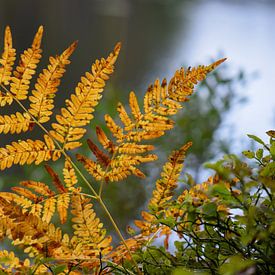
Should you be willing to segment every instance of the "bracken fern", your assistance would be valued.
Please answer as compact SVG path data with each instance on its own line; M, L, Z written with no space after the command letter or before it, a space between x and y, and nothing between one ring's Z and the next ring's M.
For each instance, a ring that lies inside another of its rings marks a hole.
M76 158L91 175L93 179L87 179L80 171L70 151L81 146L81 140L86 132L85 126L91 122L95 108L102 96L106 82L114 71L114 66L120 50L120 42L115 46L113 51L106 57L95 61L90 71L85 73L59 113L53 118L54 99L69 60L77 45L76 41L59 55L49 58L49 64L38 76L36 81L32 81L41 57L41 41L44 27L39 27L31 46L21 54L17 67L13 69L17 54L13 47L10 27L5 27L4 48L0 62L0 107L16 103L20 110L13 114L0 116L0 134L17 134L30 131L35 127L41 128L45 134L40 139L34 140L30 139L14 141L0 149L0 169L4 170L15 165L25 165L45 163L50 160L55 161L64 156L63 176L58 175L48 164L44 165L52 180L55 190L46 183L29 180L20 182L20 186L12 188L12 192L0 192L0 239L9 238L14 246L19 246L31 257L23 261L16 257L14 252L0 251L0 259L6 258L4 265L0 265L0 269L8 273L17 272L21 274L43 274L50 270L49 263L40 259L50 258L54 263L64 263L64 274L79 274L86 269L91 273L108 272L108 268L102 269L102 265L111 262L113 266L128 258L136 265L136 272L141 273L130 253L137 249L158 231L170 235L166 227L158 228L153 223L155 216L151 213L143 212L143 221L136 221L136 225L141 228L141 234L125 240L105 204L101 195L105 183L121 181L131 175L145 177L144 173L138 168L139 164L157 160L156 154L152 153L154 146L148 142L162 136L174 127L174 122L170 117L178 112L194 91L194 86L226 59L219 60L208 66L178 70L170 80L156 81L148 87L141 106L134 91L129 94L129 109L121 103L116 104L120 122L105 113L105 119L108 132L97 126L96 131L98 142L88 139L88 144L95 157L95 161L81 154L76 154ZM190 142L173 153L163 168L162 177L158 180L149 205L155 215L162 211L170 200L177 185L178 178L182 168L186 150L190 147ZM112 248L112 237L107 235L102 223L93 209L92 199L97 201L106 213L122 241L122 245ZM58 213L61 224L66 224L69 208L72 216L73 235L71 236L52 223L53 214ZM82 193L82 184L90 188L91 194ZM42 125L54 118L50 130ZM42 261L32 261L32 256ZM34 87L30 92L30 86Z

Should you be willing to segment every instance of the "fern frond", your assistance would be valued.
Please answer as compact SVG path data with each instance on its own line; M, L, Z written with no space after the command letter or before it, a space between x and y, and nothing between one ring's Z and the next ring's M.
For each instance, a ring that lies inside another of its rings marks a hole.
M97 159L97 163L83 156L78 155L78 160L81 161L96 180L117 181L125 178L132 174L142 177L146 176L136 166L142 163L157 160L156 155L146 153L154 149L153 145L142 144L142 142L160 137L167 131L174 127L174 122L169 116L176 114L181 107L181 102L187 101L189 97L194 91L194 85L205 78L207 73L211 71L226 59L222 59L208 66L200 66L186 71L183 69L177 71L170 81L168 87L165 78L161 85L158 79L148 89L144 97L143 111L142 112L137 97L134 92L130 92L129 101L130 113L128 114L122 103L118 103L117 108L121 124L118 124L110 115L106 114L105 117L106 124L116 142L109 139L102 129L98 127L96 129L98 139L102 146L111 154L107 155L102 151L93 143L93 152Z
M0 192L0 197L11 203L12 202L13 202L17 205L21 207L23 212L25 212L25 210L30 208L33 204L33 201L32 201L28 198L24 196L24 195L7 192Z
M126 249L124 244L121 244L115 248L107 257L107 258L112 259L113 262L117 264L122 264L125 260L129 260L132 258L131 257L128 250ZM132 253L133 253L138 250L147 239L143 236L141 235L137 235L135 236L125 240L127 246Z
M51 219L55 212L56 206L56 199L55 197L51 197L49 198L45 201L44 206L42 218L42 221L44 221L48 223L52 220Z
M46 164L44 165L46 170L52 179L53 181L53 183L58 191L58 192L62 193L66 193L67 191L67 190L63 185L57 173L53 172L55 171L48 165Z
M34 38L31 48L25 50L23 54L21 54L21 58L18 65L13 73L14 76L11 78L10 91L18 100L23 100L27 98L28 90L30 85L30 81L35 73L36 67L40 60L42 51L40 47L43 33L43 28L44 27L40 26Z
M113 72L114 68L114 64L118 56L120 49L120 44L116 44L113 52L105 59L98 60L91 66L91 73L87 73L82 77L75 90L75 93L71 95L70 99L66 100L67 108L61 108L61 115L56 116L57 123L53 123L52 126L53 130L50 132L53 137L63 144L63 146L67 151L78 147L82 144L78 140L83 137L86 131L85 129L81 128L89 123L93 117L94 107L98 104L99 100L102 96L103 89L106 81Z
M50 63L47 68L43 70L43 72L39 74L39 77L35 85L35 89L32 91L32 95L28 97L31 103L29 111L40 123L44 123L48 121L52 113L52 109L54 108L53 98L54 98L61 81L60 80L65 72L65 66L70 64L69 58L74 51L77 45L77 42L74 42L71 46L66 49L60 56L50 57L49 61Z
M68 193L61 193L57 198L56 205L58 213L60 218L61 224L64 224L67 220L67 212L69 207L70 201L70 194Z
M1 252L0 250L0 270L4 271L5 273L2 274L14 274L14 271L17 270L21 272L28 271L26 270L30 267L30 263L29 259L25 259L24 261L20 261L20 259L19 258L15 256L14 252L10 252L6 250L2 250Z
M75 190L75 187L74 187L77 183L78 182L77 177L75 171L70 162L67 158L65 161L65 162L63 170L63 173L65 185L68 190L71 191Z
M18 164L21 165L34 163L37 165L44 161L51 160L49 159L56 160L61 156L60 150L56 150L54 144L49 142L47 135L44 135L45 141L37 140L34 141L30 139L23 141L13 142L9 145L6 145L5 148L0 148L0 171L10 167L14 164Z
M160 210L165 208L166 203L173 197L173 192L177 186L178 178L179 180L180 173L183 167L183 162L185 157L185 153L192 144L193 143L189 142L181 147L180 149L175 151L170 155L168 160L163 167L163 170L161 174L161 179L157 180L155 189L153 192L152 198L149 203L148 207L156 213Z
M161 235L166 235L164 242L165 247L168 247L168 239L171 233L171 229L164 225L159 224L157 221L157 217L161 215L163 218L172 214L168 211L169 207L168 202L173 198L174 192L178 185L178 181L181 171L183 167L183 163L187 149L193 144L190 142L181 147L180 149L172 152L167 161L164 165L161 174L161 178L156 181L156 186L153 192L151 200L148 204L149 212L143 211L141 212L142 220L135 220L135 225L140 229L143 236L149 236L157 232Z
M88 199L84 199L81 195L72 195L72 209L71 211L74 217L72 219L74 231L74 235L78 237L81 243L86 246L88 250L92 252L95 256L104 255L110 252L112 248L111 243L112 239L110 235L106 237L106 231L103 227L103 225L97 217L93 209L93 205L89 201Z
M31 121L31 115L30 117L29 113L23 112L25 113L16 112L15 114L7 115L3 115L5 116L0 115L0 134L2 133L6 134L9 133L13 134L15 133L19 134L19 133L28 131L30 127Z
M29 190L25 188L21 187L12 187L11 189L18 194L25 197L26 198L34 202L38 202L39 201L39 197L35 194Z
M16 51L13 47L12 42L12 38L11 31L9 26L7 26L5 30L4 43L4 50L1 57L0 62L0 84L9 85L11 78L12 71L14 62L16 58ZM5 106L7 103L10 104L12 103L12 97L3 93L0 90L0 106Z
M61 247L65 250L69 250L70 249L64 241L63 243L63 236L62 232L60 228L56 228L53 224L49 224L43 221L38 217L28 212L23 212L21 208L13 203L8 201L0 196L0 208L2 212L9 221L10 223L8 232L11 232L7 235L13 240L13 245L18 245L25 248L24 252L29 254L30 257L33 257L37 255L42 255L46 253L47 257L55 256L55 251Z
M55 194L45 183L34 181L28 180L30 181L24 181L20 182L21 185L28 188L32 189L37 193L43 196L48 197L54 196Z

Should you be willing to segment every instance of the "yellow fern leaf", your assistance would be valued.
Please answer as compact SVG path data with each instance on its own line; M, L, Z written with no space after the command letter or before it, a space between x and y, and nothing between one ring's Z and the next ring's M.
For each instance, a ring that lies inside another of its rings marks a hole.
M43 196L49 197L55 195L55 193L45 184L41 182L33 181L28 180L30 181L24 181L20 182L21 185L28 188L32 189L39 194L41 194Z
M56 199L55 197L51 197L49 198L45 201L44 206L42 218L42 221L46 221L44 222L49 223L51 219L55 212L56 206Z
M31 115L30 117L29 113L23 112L25 113L16 112L15 114L0 116L0 133L4 133L5 134L9 133L13 134L15 133L19 134L19 133L28 131L31 123Z
M38 196L29 190L25 188L19 187L12 187L11 189L15 192L22 196L24 196L24 197L29 199L34 202L38 202L39 199Z
M4 270L10 274L16 268L18 268L22 266L22 265L19 258L15 256L14 252L10 252L6 250L2 250L1 252L0 250L0 270L4 269Z
M57 198L57 210L60 218L61 224L64 224L66 222L67 218L67 211L69 206L70 200L70 194L68 193L62 193L64 194L60 194Z
M54 172L54 171L49 165L45 164L44 166L46 170L49 174L52 179L54 185L58 191L59 193L63 193L67 192L67 190L63 185L57 173Z
M139 121L140 120L142 116L139 106L138 101L134 92L131 92L129 98L129 105L132 111L132 115L134 116L135 120Z
M93 251L96 256L102 255L106 255L111 249L111 243L112 239L110 235L106 237L106 230L103 229L103 225L100 221L96 216L96 214L93 209L93 205L86 199L79 195L72 195L72 209L71 211L74 217L72 219L74 231L74 235L78 237L81 241L84 244Z
M0 60L1 67L0 68L0 84L8 85L10 81L12 70L13 65L16 58L16 52L12 45L12 38L11 31L9 26L7 26L5 30L4 45L4 50L2 56ZM3 98L3 96L1 93L0 101L0 105L3 106L7 103L7 99Z
M112 117L107 114L105 116L105 121L107 126L113 135L115 137L116 137L118 143L122 142L124 138L124 136L123 129L118 125L115 122L112 118Z
M65 66L70 63L69 58L74 51L78 43L74 42L71 46L64 51L60 56L50 57L49 61L50 63L47 68L43 70L43 72L39 74L39 77L35 86L35 90L32 91L32 95L28 97L31 103L29 111L40 123L44 123L48 121L52 113L52 110L54 107L53 99L56 93L61 81L60 80L65 72Z
M134 127L134 123L132 123L132 122L124 107L122 103L119 102L117 105L117 111L119 115L120 119L124 125L126 130L130 130Z
M30 80L35 73L36 67L40 60L42 51L40 47L43 33L43 28L44 27L40 26L34 38L31 48L25 50L23 54L21 54L21 59L13 74L14 76L11 78L10 91L18 100L23 100L27 98L27 95L30 84Z
M30 208L28 209L30 214L32 214L38 217L41 217L42 212L43 208L43 205L41 204L32 204Z
M61 152L59 150L55 150L54 147L49 149L48 144L40 140L32 140L28 139L25 141L12 142L9 146L7 144L5 148L0 148L0 171L10 167L14 164L19 164L21 165L34 163L37 165L42 162L51 159L55 161L61 156Z
M177 113L180 108L182 107L180 103L187 100L194 90L194 85L205 78L207 74L224 61L226 59L222 59L208 66L201 66L185 71L183 68L177 71L170 81L168 87L165 78L160 85L159 79L155 81L154 85L150 85L144 97L144 112L141 111L135 92L131 92L129 96L129 103L131 115L126 112L126 108L119 102L117 108L118 113L123 126L115 122L113 118L106 113L105 118L106 124L115 139L115 142L111 141L106 135L101 128L97 128L97 136L99 141L112 155L107 157L111 160L108 170L105 174L105 180L116 181L124 178L131 174L134 174L143 177L144 175L136 166L143 162L152 161L156 159L155 155L149 155L147 156L139 155L153 149L152 145L144 145L140 143L143 141L153 139L161 136L174 127L174 121L167 117ZM84 162L87 168L88 166L91 173L95 178L102 179L102 169L100 166L100 160L96 163L85 160ZM129 156L131 154L138 154L138 157ZM145 147L146 150L140 149Z
M7 192L0 192L0 197L1 197L7 201L9 202L13 202L22 208L24 212L24 209L29 209L33 204L33 202L28 198L23 195L18 195L13 193Z
M67 158L64 165L63 172L64 180L66 188L68 188L69 191L74 190L74 187L77 183L78 182L77 177L75 171L70 162Z
M110 140L108 138L102 129L98 126L97 125L96 130L97 137L99 141L105 149L109 151L111 153L115 152L114 151L114 147L115 147L114 143Z
M185 156L186 150L192 145L191 141L180 148L180 150L174 151L170 156L168 162L167 161L163 167L163 170L161 174L161 179L157 180L155 190L153 191L153 195L151 201L150 199L149 208L154 209L157 213L158 209L164 209L165 204L172 198L174 189L177 187L178 178L183 167L183 163Z
M78 154L76 154L77 160L84 164L85 169L96 179L94 180L101 181L104 177L105 173L103 169L102 169L100 165L88 158L82 155Z
M155 149L153 145L144 145L133 143L125 143L118 147L118 152L121 154L141 154L146 152L151 151Z
M98 104L99 100L102 96L101 94L105 85L105 81L109 79L109 75L113 73L114 64L118 56L120 49L120 44L116 44L113 52L105 59L97 60L92 66L91 73L87 73L82 77L75 90L75 94L71 95L70 99L66 100L67 108L61 108L61 115L56 116L57 123L53 123L52 126L53 130L50 132L52 136L62 143L65 149L68 150L79 147L81 143L77 141L85 134L86 130L81 128L89 123L93 117L94 107Z

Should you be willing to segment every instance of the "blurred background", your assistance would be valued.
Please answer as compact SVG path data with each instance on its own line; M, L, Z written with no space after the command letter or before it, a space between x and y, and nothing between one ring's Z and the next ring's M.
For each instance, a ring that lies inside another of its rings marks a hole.
M44 25L43 49L44 55L40 69L47 65L48 57L61 52L74 40L79 40L78 48L74 54L56 98L56 113L63 105L64 99L72 92L82 74L89 69L92 62L97 58L108 55L117 41L121 41L123 45L114 75L109 82L103 98L96 111L96 117L88 128L88 136L94 138L95 125L103 123L103 114L108 113L115 116L115 102L120 101L127 104L129 91L134 90L141 100L148 85L158 78L170 78L178 67L207 64L219 58L228 57L227 61L204 82L182 112L176 117L177 125L176 129L157 142L159 160L143 169L148 177L142 181L132 177L126 182L115 185L109 185L104 189L106 201L115 217L119 217L122 229L138 215L149 195L162 166L171 150L176 149L186 141L193 140L193 145L186 163L186 170L199 182L209 174L201 167L205 161L213 160L228 152L239 153L251 146L245 134L253 134L265 139L265 132L275 127L274 65L275 59L275 31L275 0L268 0L189 0L80 0L49 0L45 1L31 0L18 1L14 0L0 0L0 42L2 47L4 29L7 24L12 28L14 43L18 53L29 46L39 25ZM29 179L51 182L42 167L31 166L26 168L16 167L0 173L0 188L5 191L22 180ZM0 141L2 146L17 138L9 136L2 135ZM38 130L19 138L36 137L42 136ZM63 165L53 162L52 167L58 172ZM8 112L14 112L18 106L8 107ZM91 155L85 146L81 153ZM7 113L7 108L2 108L0 114Z

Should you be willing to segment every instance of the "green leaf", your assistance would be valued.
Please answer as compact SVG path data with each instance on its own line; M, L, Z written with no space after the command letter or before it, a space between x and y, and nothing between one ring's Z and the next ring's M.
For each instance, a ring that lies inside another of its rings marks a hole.
M53 272L55 275L58 274L62 273L67 267L66 265L59 265L55 267L51 267L51 268L53 271Z
M256 156L259 160L260 159L263 157L263 148L262 150L261 148L257 150L256 152Z
M273 159L275 158L275 142L272 142L270 149L270 153Z
M213 186L212 191L215 194L221 195L222 197L225 196L231 196L231 193L224 184L217 184Z
M243 151L242 154L248 158L251 159L255 157L255 153L251 151L247 150L245 151Z
M181 268L176 268L172 273L172 275L195 275L193 274L201 275L205 275L209 274L209 273L197 271L197 272L189 270L191 269Z
M270 162L272 163L268 163L263 169L260 173L261 176L266 177L273 176L274 178L275 174L275 162Z
M204 214L211 217L216 216L217 210L217 205L214 203L209 203L204 205L203 206L203 214Z
M242 271L251 266L255 264L254 263L252 260L247 259L243 259L240 255L230 257L221 267L220 270L220 274L227 275L231 275L240 274L240 272L244 274ZM256 273L251 273L254 274Z
M248 134L247 136L257 142L263 145L265 145L264 141L263 141L258 137L257 136Z

